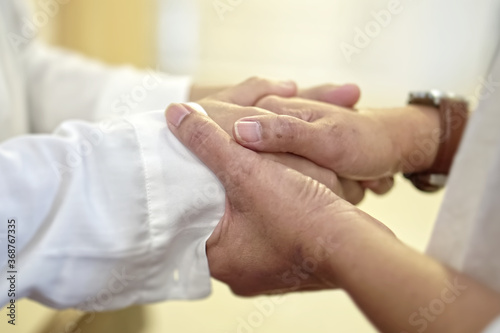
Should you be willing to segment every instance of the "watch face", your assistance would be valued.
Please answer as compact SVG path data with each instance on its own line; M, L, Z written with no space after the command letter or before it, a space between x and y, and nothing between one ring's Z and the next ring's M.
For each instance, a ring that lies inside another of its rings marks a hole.
M409 99L409 104L428 105L438 107L440 106L442 100L446 98L448 99L452 99L464 101L466 100L462 98L453 93L445 93L438 90L430 90L432 91L420 92L411 92Z

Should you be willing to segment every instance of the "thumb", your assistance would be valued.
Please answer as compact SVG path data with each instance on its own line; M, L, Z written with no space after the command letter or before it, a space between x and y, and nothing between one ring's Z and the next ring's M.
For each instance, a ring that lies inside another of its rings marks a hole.
M210 169L217 175L225 174L241 168L239 166L245 164L250 154L255 154L238 145L235 141L212 120L191 106L184 104L171 104L166 111L166 117L169 128L176 138L192 152ZM225 177L219 177L224 186L229 185L224 183L228 179Z

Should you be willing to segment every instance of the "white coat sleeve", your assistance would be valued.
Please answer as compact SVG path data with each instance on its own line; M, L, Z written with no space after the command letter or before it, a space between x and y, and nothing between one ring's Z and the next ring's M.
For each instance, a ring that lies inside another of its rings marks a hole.
M4 9L13 12L3 14L10 22L9 38L12 46L22 64L23 75L28 103L31 131L37 133L51 133L62 121L74 119L94 121L109 117L124 116L144 111L164 109L172 102L184 102L188 100L192 80L186 76L172 76L153 70L138 70L130 66L112 67L68 51L48 46L36 38L36 32L31 28L29 11L25 7L23 1L15 0L4 0L9 2Z
M71 307L89 311L100 311L121 308L131 305L174 299L193 299L207 296L210 292L210 277L205 250L205 242L222 216L224 209L224 191L216 177L171 134L166 125L163 111L143 113L97 125L80 121L64 123L53 135L26 136L13 139L0 144L0 268L15 279L0 279L0 291L14 290L15 296L11 297L5 292L0 293L0 306L7 304L13 299L27 297L55 308ZM8 258L7 244L15 245L15 255ZM11 224L15 224L15 233L10 232Z
M152 70L138 70L128 66L116 67L108 66L68 51L47 46L40 41L34 40L23 50L24 76L26 83L29 115L31 131L37 133L50 133L61 123L66 120L75 119L95 121L111 117L121 117L145 111L164 109L172 102L188 102L191 83L190 77L181 76L172 76Z
M491 323L488 327L483 333L500 333L500 317L498 317L495 321Z

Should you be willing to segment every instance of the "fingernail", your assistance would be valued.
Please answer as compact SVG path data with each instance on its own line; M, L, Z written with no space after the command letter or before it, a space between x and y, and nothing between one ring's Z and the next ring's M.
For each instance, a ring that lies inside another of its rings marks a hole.
M179 127L185 117L191 113L191 110L187 109L184 105L180 104L171 104L167 109L166 115L167 121L176 127Z
M243 142L252 143L260 141L262 137L261 130L261 126L259 122L251 121L239 121L235 123L235 133L238 140Z

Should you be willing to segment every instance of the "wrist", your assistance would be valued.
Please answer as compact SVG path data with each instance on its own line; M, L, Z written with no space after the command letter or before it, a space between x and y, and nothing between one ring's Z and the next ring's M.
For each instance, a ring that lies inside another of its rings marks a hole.
M357 221L346 227L339 234L338 241L341 246L337 246L335 253L327 263L325 273L327 277L334 278L337 286L350 293L353 288L357 288L359 283L366 283L366 279L372 274L372 272L382 266L387 249L394 249L389 251L398 251L402 244L395 236L394 234L379 222L369 216L366 219L367 214L361 213Z
M412 173L426 170L431 167L436 157L439 148L440 128L439 112L436 108L428 106L413 105L409 105L404 107L379 110L370 110L371 115L382 122L385 130L388 134L394 148L393 162L397 171L405 173Z
M360 210L346 203L345 207L340 207L336 205L329 207L330 213L325 215L312 233L310 228L305 242L303 259L314 263L316 267L314 274L316 278L328 287L340 287L345 289L354 271L361 273L362 267L372 259L371 254L376 254L376 247L390 241L398 242L391 230L377 220Z
M406 135L406 140L402 141L406 144L402 149L401 171L404 173L411 173L424 171L429 169L433 164L438 152L440 141L441 130L440 123L439 112L435 107L415 105L410 105L404 108L405 117L408 117L407 122L407 128L409 132ZM399 136L403 137L406 133L400 132Z

